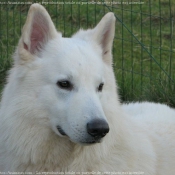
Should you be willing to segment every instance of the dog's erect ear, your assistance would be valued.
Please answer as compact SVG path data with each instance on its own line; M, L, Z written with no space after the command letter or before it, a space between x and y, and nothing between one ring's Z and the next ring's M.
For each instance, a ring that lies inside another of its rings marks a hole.
M27 19L22 31L22 36L19 43L19 54L22 59L27 59L28 56L25 53L25 57L23 54L27 51L30 56L33 55L38 54L40 51L49 40L54 38L57 34L57 32L53 23L48 13L44 7L38 4L32 4L30 8L28 14Z
M101 46L103 54L103 59L106 63L111 64L112 64L112 52L111 54L112 47L115 31L115 17L113 13L111 12L110 12L105 15L94 29L90 29L86 31L82 30L81 30L72 37L79 38L80 38L84 40L89 41L90 40L95 42L96 44Z
M111 11L104 16L98 24L93 30L93 38L97 43L101 45L103 51L103 55L104 61L111 64L112 62L112 58L111 53L113 41L115 33L115 17L113 13Z

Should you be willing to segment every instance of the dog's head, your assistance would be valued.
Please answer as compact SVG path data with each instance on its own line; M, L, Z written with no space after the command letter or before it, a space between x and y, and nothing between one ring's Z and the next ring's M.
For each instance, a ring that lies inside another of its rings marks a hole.
M24 86L30 91L31 90L38 104L47 112L51 127L55 133L62 137L68 137L72 142L83 144L88 144L100 142L103 137L109 132L108 120L106 116L103 107L108 101L106 100L108 93L111 89L109 81L112 79L108 72L112 73L112 60L111 51L115 28L115 18L113 13L106 14L95 28L85 31L81 30L70 38L63 38L60 33L57 32L51 19L45 8L38 4L33 4L30 8L27 19L22 31L22 36L19 42L15 64L25 68L23 75L20 75L23 79Z

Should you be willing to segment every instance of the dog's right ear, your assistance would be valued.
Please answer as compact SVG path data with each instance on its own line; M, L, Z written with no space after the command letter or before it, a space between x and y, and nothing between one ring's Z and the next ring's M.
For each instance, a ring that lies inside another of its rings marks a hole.
M18 54L20 58L20 59L24 60L33 58L35 54L36 55L39 55L40 52L48 41L52 39L58 35L56 34L58 34L52 21L48 13L44 7L38 4L32 4L30 8L28 14L26 22L22 30L22 36L19 42L18 49Z

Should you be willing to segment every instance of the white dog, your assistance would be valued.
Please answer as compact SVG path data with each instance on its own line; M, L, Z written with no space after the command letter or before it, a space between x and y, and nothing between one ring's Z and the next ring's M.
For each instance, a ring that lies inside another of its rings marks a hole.
M14 57L14 65L10 72L8 82L3 92L0 110L0 170L1 174L11 173L32 174L30 173L61 174L134 174L157 175L175 175L175 111L164 105L148 103L121 105L116 90L116 84L112 66L112 56L111 51L115 28L115 18L113 13L106 14L95 28L85 31L81 30L71 38L63 38L59 32L57 32L51 19L45 8L38 4L33 4L30 8L26 22L22 31L22 35Z

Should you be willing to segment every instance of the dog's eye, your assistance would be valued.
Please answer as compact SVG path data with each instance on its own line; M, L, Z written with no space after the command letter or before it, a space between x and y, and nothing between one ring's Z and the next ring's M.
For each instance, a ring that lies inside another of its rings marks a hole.
M103 88L104 83L101 83L98 88L98 91L101 92Z
M65 80L61 81L58 81L57 84L60 88L67 90L72 90L73 86L69 81Z

